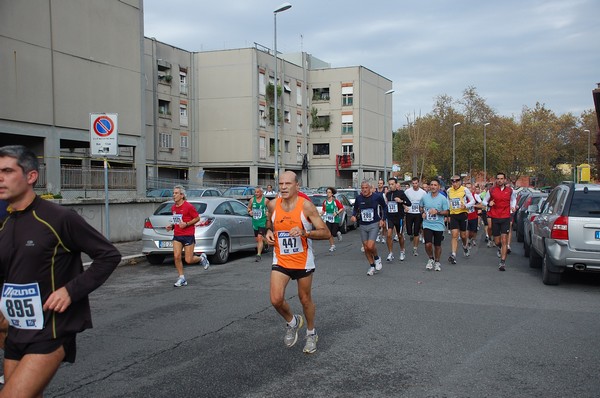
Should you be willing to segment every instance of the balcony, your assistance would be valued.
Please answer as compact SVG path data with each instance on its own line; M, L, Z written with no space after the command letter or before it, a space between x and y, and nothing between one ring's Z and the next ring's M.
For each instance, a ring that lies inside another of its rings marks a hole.
M352 164L354 160L354 154L353 152L351 153L347 153L339 155L336 155L336 159L337 163L340 168L348 168L352 167Z

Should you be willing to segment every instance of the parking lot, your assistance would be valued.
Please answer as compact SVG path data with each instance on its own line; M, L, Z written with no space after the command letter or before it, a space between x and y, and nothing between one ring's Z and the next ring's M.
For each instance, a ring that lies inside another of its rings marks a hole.
M512 242L513 253L507 259L507 272L498 272L496 250L478 246L469 259L458 255L458 265L447 264L449 237L445 238L441 272L426 271L424 250L420 247L418 257L408 256L405 262L384 263L383 270L371 278L366 275L367 265L360 248L358 231L350 231L337 245L338 251L329 254L327 241L314 242L317 260L313 294L317 309L316 325L319 336L318 352L310 356L302 353L303 340L289 350L283 346L284 323L270 306L268 289L270 264L266 257L257 264L252 253L233 254L230 262L205 270L198 266L185 268L189 286L174 289L175 272L171 260L158 267L142 262L120 267L105 285L91 296L95 328L80 335L77 364L63 366L47 390L46 396L143 397L279 397L283 396L374 397L536 397L596 397L600 388L596 367L600 361L600 305L600 280L595 274L567 275L559 286L544 286L538 269L530 269L520 244ZM300 311L294 283L290 283L287 294L293 309ZM387 253L383 244L377 244L383 258Z

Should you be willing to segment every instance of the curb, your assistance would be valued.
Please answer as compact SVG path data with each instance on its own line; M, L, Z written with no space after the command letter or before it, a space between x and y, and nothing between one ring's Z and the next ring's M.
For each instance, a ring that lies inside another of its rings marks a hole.
M126 265L132 265L136 263L138 259L142 259L146 256L142 254L135 254L133 255L123 256L119 264L118 263L118 267ZM90 261L88 262L83 263L84 268L88 267L93 263Z

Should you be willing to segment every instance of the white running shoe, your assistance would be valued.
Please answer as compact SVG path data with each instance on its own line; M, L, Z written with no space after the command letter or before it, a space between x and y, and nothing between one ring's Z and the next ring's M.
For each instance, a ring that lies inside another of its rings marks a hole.
M397 242L399 241L398 235L397 234L395 235L394 236L393 240Z
M365 252L364 246L361 246L361 252L365 253L363 252Z
M405 257L405 253L406 252L402 251L401 250L399 260L402 261L404 261L406 256Z
M440 262L435 262L435 271L441 271L441 266Z
M413 256L418 256L418 252L417 248L413 248Z
M433 259L429 259L426 265L426 270L433 270L434 262L434 260Z
M425 242L424 237L422 236L420 236L419 241L424 244Z
M334 252L336 250L336 246L335 245L331 245L329 249L329 252Z
M342 234L339 230L337 233L337 238L339 242L340 240L340 243L343 239Z
M377 259L375 259L375 268L378 272L379 271L382 269L382 262L380 257L377 257Z
M394 257L393 253L389 253L386 259L387 262L388 260L388 262L393 260L394 258Z
M373 276L375 271L375 267L370 267L368 272L367 273L368 276Z
M209 268L210 264L209 259L208 261L207 257L205 253L202 253L200 256L201 260L200 263L204 268L206 270Z

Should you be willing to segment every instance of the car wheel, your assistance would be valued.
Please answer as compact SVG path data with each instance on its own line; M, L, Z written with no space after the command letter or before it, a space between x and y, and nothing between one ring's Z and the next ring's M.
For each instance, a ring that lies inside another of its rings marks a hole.
M346 234L348 231L347 219L345 216L340 227L340 231L342 234Z
M530 257L530 250L531 248L529 244L525 241L523 242L524 256L526 257Z
M161 265L163 262L166 256L161 254L149 254L145 256L147 260L151 265Z
M530 251L529 262L529 266L532 268L540 268L542 265L542 257L538 255L536 251L532 248Z
M524 242L524 232L517 227L516 235L517 237L517 242Z
M215 254L211 258L211 262L215 264L223 264L227 262L230 252L229 240L226 235L223 234L219 236L217 241Z
M542 264L542 280L545 285L559 285L561 277L561 273L555 272L550 271L548 265L551 264L548 254L545 254Z

